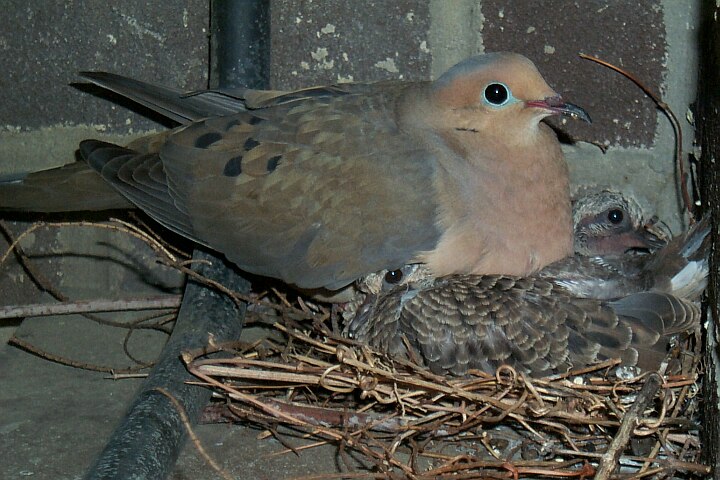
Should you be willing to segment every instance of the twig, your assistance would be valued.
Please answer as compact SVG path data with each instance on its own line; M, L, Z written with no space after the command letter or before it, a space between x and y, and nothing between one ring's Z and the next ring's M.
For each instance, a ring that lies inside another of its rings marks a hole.
M120 369L95 365L81 362L77 362L60 356L48 353L17 337L13 336L8 340L8 344L16 346L28 352L50 361L64 365L91 371L95 371L112 374L122 373L127 374L137 372L147 367L132 367Z
M191 423L184 408L172 394L165 389L158 386L155 390L167 397L176 409L181 418L182 422L186 429L196 449L210 467L223 478L227 480L233 480L232 476L218 465L206 452L199 439L192 428Z
M536 458L541 459L544 453L564 452L578 466L589 446L604 452L612 436L607 430L619 428L624 420L628 395L636 395L648 376L619 381L605 377L607 365L591 367L585 376L586 385L575 384L564 378L527 380L509 368L501 369L493 375L479 373L463 378L438 377L407 360L391 359L350 341L329 336L321 326L314 324L310 330L307 326L275 326L288 340L288 345L270 343L230 359L205 360L192 355L183 355L191 371L216 387L226 391L226 398L242 402L242 407L230 404L229 408L256 425L267 425L273 432L278 423L338 446L340 458L345 458L350 450L365 457L387 478L413 478L419 480L455 480L480 477L505 478L545 475L585 477L591 473L591 468L562 468L553 460L517 461L515 457L522 445L537 445ZM689 447L675 459L654 458L657 452L648 457L620 456L620 460L641 474L638 463L656 461L664 473L679 470L704 473L708 468L698 463L679 461L697 456L699 445L690 431L693 427L689 420L667 416L652 427L668 428ZM484 462L481 455L445 456L434 450L455 444L460 448L499 421L513 433L505 442L487 447L498 450L493 462ZM694 378L683 370L682 374L671 376L663 387L680 389ZM445 459L442 469L428 472L415 461L419 457ZM395 448L410 449L410 462L398 458ZM388 420L396 431L384 431ZM346 423L346 414L356 418L354 423ZM601 453L589 458L603 458Z
M174 309L179 307L182 297L178 295L163 295L161 296L132 299L108 300L97 299L91 300L81 300L50 304L35 304L19 306L6 306L0 307L0 319L26 317L88 313L166 309Z
M680 188L684 204L692 221L694 204L691 199L687 187L687 175L685 171L682 155L682 129L679 121L667 103L663 101L651 90L632 74L608 62L587 54L579 53L580 57L594 62L616 71L630 80L642 90L645 94L651 98L656 105L669 119L675 132L675 161L680 183Z
M355 429L367 426L372 430L387 433L396 433L402 431L411 423L411 419L406 417L393 417L387 414L383 415L371 413L361 413L325 407L317 407L284 401L267 397L257 397L257 400L296 418L301 418L314 426L331 426ZM251 411L239 410L235 407L231 412L236 415L248 418L252 416ZM220 415L219 417L222 423L227 423L228 415ZM215 410L211 410L216 415L222 413ZM222 408L229 408L223 404Z
M0 230L6 237L11 244L15 245L14 250L19 263L24 269L29 278L42 290L46 292L60 302L67 302L71 299L65 295L50 282L51 281L39 271L23 249L20 244L16 243L14 235L9 227L5 222L0 220ZM129 324L125 323L117 322L88 313L83 313L83 317L102 325L119 328L128 328ZM134 326L134 328L143 329L153 329L161 331L169 334L169 330L158 324L147 324L140 326ZM142 323L147 319L151 319L155 316L149 316L144 319L136 320L136 323Z
M638 395L636 400L624 417L618 430L613 440L599 462L595 480L607 480L617 466L617 462L630 439L639 419L643 412L655 395L662 384L663 380L661 376L656 373L652 373L646 377L645 383Z

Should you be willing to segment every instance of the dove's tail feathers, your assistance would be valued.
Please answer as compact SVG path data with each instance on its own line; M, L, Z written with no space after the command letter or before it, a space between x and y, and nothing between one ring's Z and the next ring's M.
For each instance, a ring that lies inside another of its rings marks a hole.
M108 184L91 168L85 162L79 161L60 167L32 173L0 181L0 210L49 213L54 212L95 211L133 208L133 205Z
M644 370L652 370L657 369L667 353L668 348L674 336L687 333L695 329L699 326L701 314L699 307L693 302L669 294L654 292L642 292L625 297L609 304L619 318L619 327L630 329L632 334L629 344L620 351L614 351L606 345L601 351L601 357L622 357L625 363L638 366ZM635 359L628 358L628 354Z
M246 109L245 102L231 91L204 91L192 93L186 93L179 89L141 81L115 74L104 72L81 72L80 76L94 84L131 100L181 124L187 124L193 121L209 117L229 115Z
M683 299L698 300L707 285L707 278L709 271L710 234L711 227L710 216L705 216L684 234L676 237L666 247L659 251L648 265L646 272L655 290L666 292Z
M109 183L131 202L139 207L158 222L182 235L197 241L188 214L173 199L163 167L158 155L154 153L142 153L110 143L96 140L86 140L80 143L80 153L90 166L95 170Z

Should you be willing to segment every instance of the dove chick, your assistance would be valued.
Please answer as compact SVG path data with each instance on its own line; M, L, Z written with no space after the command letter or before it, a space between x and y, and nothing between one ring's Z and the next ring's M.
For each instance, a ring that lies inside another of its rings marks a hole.
M406 266L402 272L408 279L389 289L387 283L375 302L363 309L348 325L346 334L389 354L418 358L437 374L464 375L471 369L490 371L505 363L521 371L541 375L589 365L610 358L620 358L623 364L649 370L658 368L674 335L697 328L701 316L697 301L705 286L708 270L709 220L705 219L658 251L649 255L592 257L577 255L550 265L533 276L483 275L455 275L437 278L422 273L423 266Z

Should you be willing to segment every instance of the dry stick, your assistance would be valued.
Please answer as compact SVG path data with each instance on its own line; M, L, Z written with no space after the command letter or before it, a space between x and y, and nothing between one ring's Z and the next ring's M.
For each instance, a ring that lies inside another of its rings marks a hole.
M45 352L17 337L14 336L9 339L7 343L18 347L41 358L60 364L80 369L113 374L120 373L134 373L147 368L144 366L124 368L116 369L118 368L105 367L71 360L64 357Z
M179 307L181 300L181 295L163 295L151 297L132 299L108 300L81 300L50 304L36 304L17 306L8 306L0 307L0 319L26 317L103 312L130 311L162 309L175 309Z
M590 473L586 462L581 470L569 471L564 471L560 469L570 468L584 460L574 460L563 462L547 462L519 461L512 464L504 461L480 461L462 456L463 457L453 459L441 466L425 472L424 478L437 478L444 474L453 474L452 478L458 478L455 473L462 470L468 471L477 469L482 470L490 468L518 473L532 473L527 470L540 468L545 465L552 467L552 470L548 469L538 473L550 476L561 477L575 477L583 475L588 475ZM422 455L432 459L434 455ZM457 460L467 460L467 462L461 462ZM503 478L508 478L504 474ZM476 476L470 478L479 478Z
M173 267L197 281L213 288L226 295L237 305L242 305L245 303L251 303L270 307L282 313L292 313L297 315L302 319L314 319L318 316L308 314L297 308L279 305L264 301L259 301L251 296L230 290L220 283L207 278L201 275L184 265L185 262L171 262L167 264Z
M131 353L129 344L133 334L133 330L128 330L125 334L123 342L123 351L128 358L140 366L150 368L154 366L156 362L152 361L148 362L141 360Z
M695 378L693 381L685 385L681 391L671 414L673 418L677 417L688 393L689 385L697 381ZM697 372L700 360L699 349L701 344L701 340L696 339L695 348L696 349L690 369L691 372ZM654 446L650 456L655 457L661 446L661 442L657 441ZM668 427L660 433L660 439L666 439L670 431ZM648 467L649 469L650 462L646 462L640 469L640 473L643 473ZM666 385L671 386L668 382Z
M41 289L49 293L57 300L62 301L68 301L67 297L55 289L45 276L38 271L25 253L22 247L16 243L16 239L9 226L4 221L0 220L0 230L6 237L11 244L15 245L14 251L18 261L28 275L31 281L37 285Z
M576 477L583 479L587 477L591 477L595 472L592 466L588 463L584 463L582 469L575 471L561 471L555 468L517 467L508 462L503 465L513 476L513 478L519 478L519 474L534 474L555 477L561 477L565 478Z
M211 468L222 477L227 480L233 480L233 477L221 467L208 455L194 431L185 409L175 397L168 391L164 388L160 387L156 387L155 390L167 397L176 409L181 418L182 422L185 427L192 442L199 453Z
M711 471L711 467L703 464L683 461L667 458L654 458L649 456L643 457L631 455L620 455L619 460L638 462L646 462L653 464L661 465L663 469L674 468L690 472L708 475ZM558 449L554 451L559 455L571 455L595 459L601 459L605 454L582 451L578 451L562 449ZM639 472L633 475L633 478L640 478L647 475L646 472Z
M586 54L580 53L580 57L594 62L616 71L630 80L638 86L645 94L649 96L661 111L667 116L671 123L676 134L675 141L675 158L680 184L680 188L685 206L687 211L690 214L691 222L693 217L693 203L687 188L687 176L682 159L682 132L680 123L666 102L662 101L657 95L632 74L616 66L600 59Z
M404 431L411 422L410 419L395 417L385 414L347 412L349 411L326 407L319 407L288 402L266 397L257 396L257 400L295 417L301 417L313 426L354 427L369 426L370 430L385 433L396 433ZM226 410L239 417L252 418L253 413L251 410L243 411L231 410L229 405L218 405L211 408L206 407L204 413L205 423L237 423L231 418L221 415ZM218 417L217 421L213 421L209 417L212 413Z
M121 220L111 219L111 223L102 223L86 221L70 222L39 222L34 224L17 237L11 244L0 259L0 264L4 263L8 257L15 249L21 240L36 230L42 228L82 227L89 227L117 231L131 235L143 241L155 251L169 258L176 259L163 246L155 241L151 237L130 224Z
M17 243L14 235L6 223L0 220L0 231L4 234L14 247L18 260L33 283L56 299L61 302L67 302L71 300L56 288L35 266L30 260L31 260L25 253L22 247ZM121 322L112 321L89 313L84 313L83 316L99 324L117 328L128 328L128 324ZM166 333L170 333L170 331L157 325L147 325L137 326L137 322L143 322L147 319L152 319L155 315L135 320L135 324L130 328L139 329L155 329Z
M137 215L135 211L130 211L129 215L136 224L138 229L144 232L152 238L159 244L164 246L167 251L174 252L179 256L188 259L192 258L191 254L166 241L138 215Z
M600 459L596 475L594 480L607 480L615 469L618 461L629 440L631 435L635 428L640 417L647 406L654 397L663 382L662 377L656 373L651 373L646 380L634 403L626 413L614 438L607 450Z

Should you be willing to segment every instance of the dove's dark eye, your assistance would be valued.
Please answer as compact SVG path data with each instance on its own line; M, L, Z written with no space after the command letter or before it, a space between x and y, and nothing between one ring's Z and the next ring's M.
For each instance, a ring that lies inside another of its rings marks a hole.
M622 222L624 217L622 210L618 209L613 209L609 211L608 216L608 220L613 224L618 224Z
M399 283L402 279L403 278L403 274L402 270L398 269L398 270L389 271L385 274L384 281L390 284L395 284Z
M490 104L496 106L501 106L507 103L510 97L510 93L508 88L504 85L500 83L492 83L485 88L483 95L486 101Z

